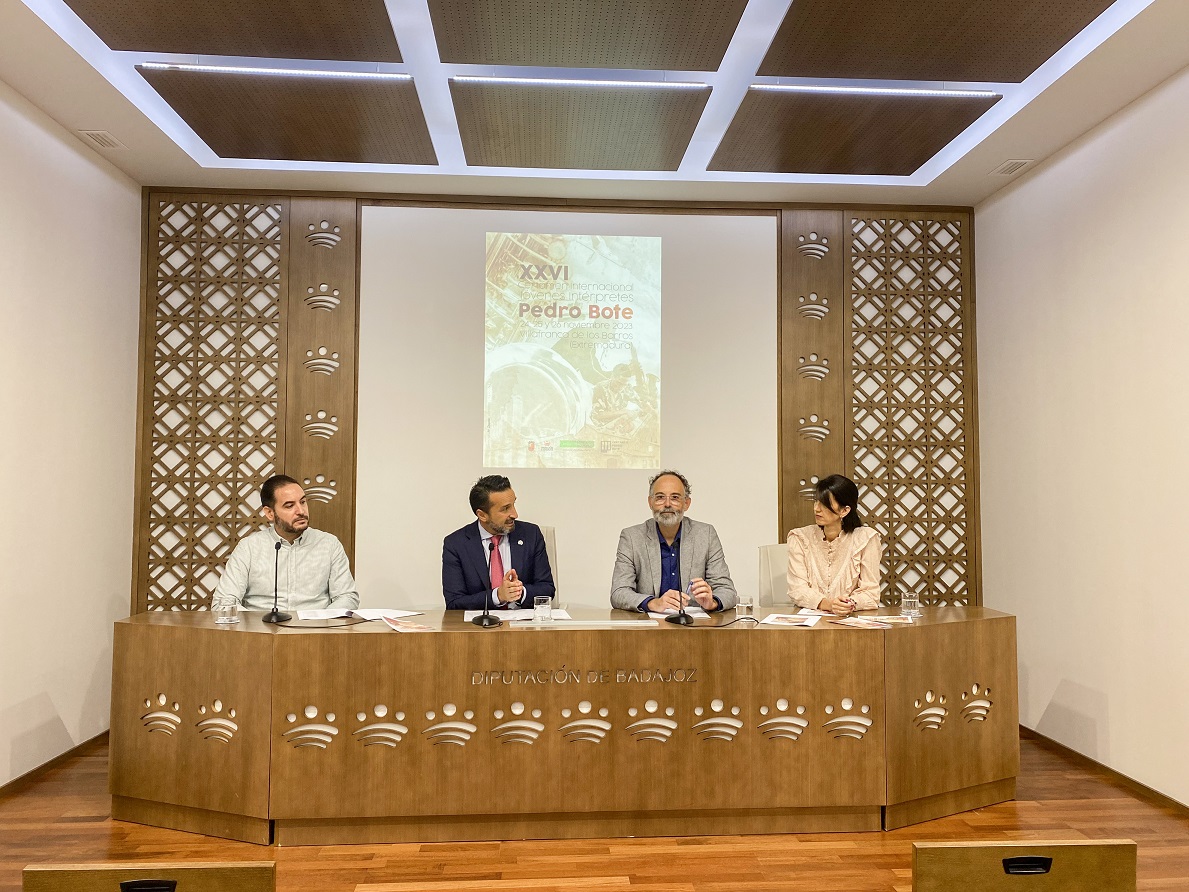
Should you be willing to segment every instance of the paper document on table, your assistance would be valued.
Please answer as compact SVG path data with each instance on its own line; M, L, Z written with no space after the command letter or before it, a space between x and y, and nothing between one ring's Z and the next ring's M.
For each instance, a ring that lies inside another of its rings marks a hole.
M521 622L532 621L536 618L533 610L523 609L525 610L510 611L510 615L501 617L513 622ZM550 621L565 620L573 619L567 611L560 608L552 608L550 614Z
M324 609L302 610L297 611L297 618L300 620L322 620L345 617L351 616L351 610L328 608Z
M811 608L801 608L798 612L799 615L806 616L828 616L833 615L829 612Z
M431 632L435 630L428 626L402 619L395 619L385 616L380 619L392 629L398 632Z
M348 615L371 621L387 618L397 619L411 616L422 615L422 612L383 608L361 608L350 611Z
M515 621L528 619L532 620L533 612L531 609L525 610L501 610L489 609L488 614L504 621ZM475 618L484 614L484 610L466 610L464 613L464 621L471 622Z
M529 622L534 620L534 611L530 609L519 609L517 610L509 610L489 611L490 614L506 622ZM551 620L569 620L573 618L566 610L559 608L551 608ZM464 619L468 622L483 614L483 610L469 610L464 612Z
M835 624L858 628L873 629L887 629L892 627L890 623L880 621L874 618L851 616L830 620Z
M685 611L687 614L696 618L708 618L708 614L701 607L693 605L687 605ZM664 618L678 613L679 611L675 609L669 609L663 612L659 612L649 611L648 615L655 618Z
M821 620L821 615L815 614L807 615L803 613L797 615L781 614L771 614L760 621L760 624L765 624L786 627L812 627Z

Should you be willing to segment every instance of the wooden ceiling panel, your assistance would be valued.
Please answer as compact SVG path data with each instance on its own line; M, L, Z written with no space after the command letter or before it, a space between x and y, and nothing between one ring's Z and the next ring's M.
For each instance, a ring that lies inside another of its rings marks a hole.
M532 0L428 0L442 62L521 66L717 71L747 4L744 0Z
M357 61L402 62L401 56L383 0L341 0L332 4L318 0L193 0L164 4L157 0L64 0L73 10L112 50L187 54Z
M757 73L762 76L814 77L905 80L1021 82L1105 10L1114 0L860 0L795 0Z
M434 165L437 161L413 81L339 79L147 69L137 70L219 157L334 162Z
M998 98L875 96L778 92L752 89L748 92L708 169L745 172L909 176L993 105Z
M710 94L708 90L571 87L450 82L467 164L473 166L598 170L677 170Z

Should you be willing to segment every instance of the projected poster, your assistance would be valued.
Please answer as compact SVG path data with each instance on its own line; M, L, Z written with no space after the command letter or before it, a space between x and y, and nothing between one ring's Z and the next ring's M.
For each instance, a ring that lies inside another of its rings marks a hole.
M657 468L660 449L661 238L657 237L486 233L484 465L488 467Z

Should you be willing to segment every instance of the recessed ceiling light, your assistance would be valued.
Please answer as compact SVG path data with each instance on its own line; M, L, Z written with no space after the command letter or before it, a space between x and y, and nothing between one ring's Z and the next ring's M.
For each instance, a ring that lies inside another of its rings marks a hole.
M849 86L841 85L814 85L798 84L792 85L770 84L753 84L750 89L768 91L835 94L946 97L977 98L1000 98L1001 94L991 91L963 90L954 90L927 88Z
M668 81L574 79L505 77L487 76L460 76L450 78L451 82L490 83L573 87L633 87L659 89L710 89L709 85L704 83Z
M197 72L302 77L354 79L413 80L411 75L401 73L289 68L238 66L225 66L173 63L146 62L136 66L141 69L158 70L172 70Z

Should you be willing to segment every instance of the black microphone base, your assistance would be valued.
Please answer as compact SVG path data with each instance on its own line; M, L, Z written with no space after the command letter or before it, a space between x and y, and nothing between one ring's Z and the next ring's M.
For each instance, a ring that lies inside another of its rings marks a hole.
M497 617L488 613L484 613L474 617L471 621L475 625L486 628L495 627L501 625L502 621Z
M674 624L686 626L687 625L694 625L694 617L687 613L682 612L665 617L665 621Z
M281 612L275 608L262 617L262 622L273 624L287 622L293 618L290 614Z

